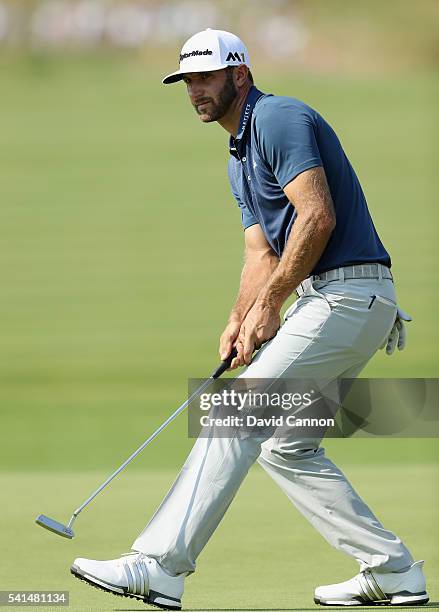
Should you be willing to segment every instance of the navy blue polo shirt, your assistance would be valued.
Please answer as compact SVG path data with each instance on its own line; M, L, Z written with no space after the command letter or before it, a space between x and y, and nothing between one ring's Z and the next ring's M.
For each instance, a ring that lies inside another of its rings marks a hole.
M253 86L250 90L241 114L239 130L236 138L230 137L229 177L232 191L240 208L244 228L259 223L268 242L280 258L297 215L294 206L283 193L283 188L303 171L319 166L324 168L335 208L336 226L322 255L311 273L315 274L338 267L359 263L378 262L390 267L390 257L382 244L372 221L360 183L333 129L315 110L297 99L264 94Z

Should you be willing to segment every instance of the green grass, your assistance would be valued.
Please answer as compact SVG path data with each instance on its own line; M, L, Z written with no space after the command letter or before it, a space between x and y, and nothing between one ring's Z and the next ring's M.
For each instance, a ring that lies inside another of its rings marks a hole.
M170 427L78 521L78 539L69 543L34 527L33 516L43 511L64 521L78 503L146 437L185 397L188 377L203 377L217 364L217 341L237 288L242 257L242 230L226 179L227 137L217 125L200 125L180 87L161 88L159 71L145 70L139 63L105 57L1 59L0 169L2 296L0 303L0 422L1 428L0 465L2 550L9 555L0 565L1 588L70 588L73 610L135 609L137 604L109 598L70 579L66 572L73 556L111 557L126 549L159 502L190 448L184 417ZM407 350L390 358L379 353L363 375L390 377L436 377L438 369L436 242L437 234L437 129L433 120L438 85L435 74L420 74L391 79L351 79L272 74L258 77L261 89L302 98L322 112L336 128L362 181L378 230L392 255L401 305L413 315ZM329 549L257 469L250 476L215 537L200 558L199 572L187 582L187 607L197 609L311 609L314 583L342 579L354 572L354 563ZM418 557L425 558L432 598L438 600L436 547L438 452L436 440L329 440L326 445L332 457L346 469L381 519L403 536Z
M2 550L4 557L1 573L1 589L70 590L70 610L142 610L144 606L131 600L118 599L89 587L69 576L69 567L74 557L111 558L127 550L171 484L175 472L151 470L146 467L142 473L127 473L107 491L76 521L76 539L66 540L35 526L32 521L37 513L45 512L63 522L70 516L72 506L106 475L100 472L51 473L41 472L3 473L0 477L0 486L7 499L14 499L14 503L2 509L1 529L9 532ZM197 572L186 581L185 610L297 610L316 609L312 601L315 585L349 577L358 568L352 560L334 551L301 516L265 474L257 467L247 478L226 516L198 561ZM418 558L427 558L425 569L433 602L439 600L439 583L437 575L438 551L433 535L437 524L438 490L430 485L437 474L437 465L425 463L406 467L402 480L400 466L381 466L378 476L366 466L348 467L346 473L358 490L375 509L383 523L397 532ZM411 492L414 481L423 503L415 504Z
M103 56L84 58L36 56L0 63L3 73L0 160L2 295L0 302L0 331L2 340L0 401L3 430L11 432L0 447L1 469L28 469L36 463L43 469L70 469L75 448L81 448L80 466L107 467L113 459L113 445L103 441L117 439L116 448L129 449L185 396L187 377L203 377L216 365L218 339L237 288L242 257L242 234L237 207L232 200L226 178L227 136L217 125L202 126L189 106L183 87L161 87L160 72L145 71L141 64ZM419 377L437 376L439 335L435 320L438 296L435 249L437 221L437 150L433 117L437 83L434 73L394 79L349 79L293 75L262 75L257 81L263 90L298 96L322 111L338 132L364 186L380 234L392 255L401 305L412 314L407 350L390 358L380 352L364 371L364 376ZM170 432L176 448L166 459L153 451L154 462L165 467L182 461L189 443L180 441L183 425ZM17 436L26 441L30 453L18 453ZM122 440L120 434L120 413L126 417Z
M242 235L238 210L230 194L226 177L227 137L218 125L202 126L187 103L183 87L161 87L158 73L143 72L140 65L92 59L86 61L39 59L43 66L24 63L3 76L0 163L3 285L0 315L3 349L0 363L3 379L19 382L64 380L85 381L100 379L163 379L165 372L185 380L187 375L200 376L214 363L217 340L236 291L242 255ZM401 304L414 316L407 352L391 359L380 353L364 374L387 376L436 376L438 369L438 331L433 323L438 291L435 279L435 240L437 232L437 143L433 119L436 82L433 74L395 80L345 80L293 76L258 79L261 89L298 96L321 110L337 130L362 181L379 231L392 255Z

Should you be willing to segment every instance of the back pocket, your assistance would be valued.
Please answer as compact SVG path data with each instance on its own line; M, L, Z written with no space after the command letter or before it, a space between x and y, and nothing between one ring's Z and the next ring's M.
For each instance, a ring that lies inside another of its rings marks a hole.
M372 295L368 307L367 311L364 315L362 326L354 344L355 350L363 355L370 355L380 348L386 340L394 324L397 311L397 305L389 298L379 295Z

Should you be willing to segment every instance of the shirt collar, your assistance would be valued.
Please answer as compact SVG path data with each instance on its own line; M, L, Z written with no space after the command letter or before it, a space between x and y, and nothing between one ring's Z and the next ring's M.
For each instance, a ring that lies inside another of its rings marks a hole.
M240 119L238 131L236 138L230 135L229 144L229 150L232 155L238 158L237 152L240 150L240 144L243 138L245 131L250 119L255 105L258 99L264 94L253 85L250 89L242 109Z

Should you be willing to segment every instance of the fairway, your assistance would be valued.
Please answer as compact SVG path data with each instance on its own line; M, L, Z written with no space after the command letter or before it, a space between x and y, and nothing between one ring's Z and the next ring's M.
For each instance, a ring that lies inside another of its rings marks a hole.
M9 589L70 590L71 610L146 610L143 604L107 595L70 578L69 567L74 557L113 558L126 551L168 489L192 445L183 415L77 520L72 543L43 530L32 523L39 512L66 522L75 508L186 398L188 378L206 377L217 364L217 343L238 286L242 257L242 234L239 211L229 191L226 173L227 137L217 125L201 126L185 97L184 87L163 88L160 83L161 72L136 62L110 56L37 56L2 59L2 112L0 116L0 187L2 239L2 297L0 301L1 369L0 412L2 437L0 446L1 536L0 588ZM254 73L261 90L298 97L318 109L335 128L360 178L379 233L392 256L400 305L412 315L407 350L390 358L379 352L362 374L373 377L436 377L438 372L437 279L437 127L432 119L437 88L437 75L423 72L408 77L352 78ZM312 598L314 586L350 578L358 567L323 541L257 466L249 475L219 529L199 559L198 572L188 580L183 604L185 610L317 610ZM439 606L438 505L439 451L436 439L329 440L325 446L384 524L399 534L419 560L424 558L432 609Z
M69 572L70 563L78 556L105 559L129 550L129 546L172 482L174 472L149 469L147 465L141 472L127 473L97 500L94 506L79 518L75 526L75 540L66 540L33 525L34 515L46 511L63 522L71 513L72 505L107 475L103 472L5 473L0 476L1 491L15 503L2 512L0 528L10 534L5 550L10 562L2 567L2 588L19 589L70 590L70 610L116 610L145 609L144 604L108 595L74 579ZM264 473L257 467L247 479L218 530L199 560L197 573L187 580L185 610L294 610L317 609L312 601L313 589L317 584L345 578L355 572L356 564L330 547L308 524ZM346 473L360 492L373 507L382 521L401 535L407 545L430 560L425 568L432 595L439 592L438 578L433 564L439 561L435 540L431 536L436 527L439 494L430 484L437 474L437 466L427 463L404 468L404 480L400 478L402 468L395 466L381 468L379 480L368 467L346 466ZM417 490L422 493L422 506L408 507L406 481L416 481ZM394 508L406 508L395 513Z

